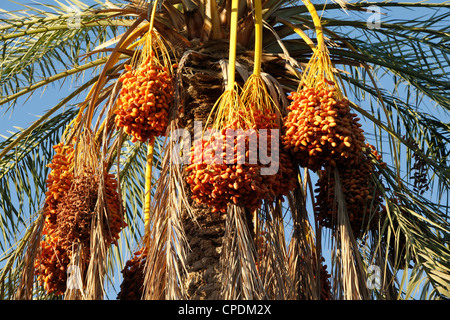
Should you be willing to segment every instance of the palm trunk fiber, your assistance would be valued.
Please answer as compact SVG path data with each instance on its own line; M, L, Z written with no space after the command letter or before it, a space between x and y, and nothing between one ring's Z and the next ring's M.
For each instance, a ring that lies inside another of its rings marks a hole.
M185 211L182 215L184 229L189 246L187 257L187 280L185 284L189 298L194 300L211 299L220 299L221 285L221 265L220 260L223 238L225 231L225 214L213 213L207 205L202 205L191 199L191 192L190 187L185 181L184 188L190 202L195 220ZM223 91L223 80L219 63L220 57L216 57L199 54L194 52L190 56L183 70L183 83L184 109L182 113L182 125L190 131L192 143L194 136L194 121L201 121L203 129L212 107Z

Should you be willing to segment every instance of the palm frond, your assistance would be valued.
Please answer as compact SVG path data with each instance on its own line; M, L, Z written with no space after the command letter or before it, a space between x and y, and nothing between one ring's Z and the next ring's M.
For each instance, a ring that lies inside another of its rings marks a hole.
M224 242L225 242L222 257L224 264L222 298L229 300L267 299L267 295L264 286L257 270L256 259L257 254L254 239L248 225L245 209L234 205L229 205L227 214L226 227Z
M4 103L9 101L16 102L15 94L24 93L30 93L36 88L54 81L63 80L72 75L79 75L86 69L81 67L83 59L89 59L85 66L90 65L92 61L104 58L100 53L95 60L93 56L83 58L83 55L94 49L97 44L104 43L108 38L113 37L121 26L129 26L131 22L126 20L110 18L106 15L98 12L76 0L69 6L49 6L44 10L27 11L19 14L4 13L3 24L0 29L0 40L5 44L2 48L0 95ZM76 27L71 25L73 18L79 19ZM80 12L66 12L72 8L79 8ZM56 14L46 11L51 8L55 10ZM102 62L93 64L98 66ZM62 68L65 72L59 72ZM28 7L31 10L35 7Z
M294 286L294 290L296 299L304 300L320 300L320 278L318 275L318 261L322 245L319 238L313 237L313 230L312 226L316 224L310 223L306 206L306 197L307 193L306 188L309 178L307 170L303 182L299 175L299 184L292 194L288 196L289 208L293 223L288 252L289 258L288 270Z
M281 201L278 201L274 206L270 203L263 205L259 214L261 221L257 222L256 242L258 257L257 256L258 268L258 272L269 299L282 300L288 300L295 299L296 296L294 288L294 282L291 278L289 272L289 260L288 251L286 247L286 239Z
M336 248L333 252L334 268L335 266L333 288L335 296L346 300L367 300L370 296L366 285L365 278L366 273L364 269L363 262L358 252L358 246L351 230L346 207L346 203L339 178L338 170L334 168L330 174L335 175L335 204L337 207L337 219L336 223L337 227L336 233L333 237Z
M186 253L188 249L181 217L184 212L191 216L190 208L183 190L180 165L174 162L172 149L175 142L171 141L166 144L160 172L152 202L148 233L144 237L143 246L147 253L147 258L144 272L145 276L143 299L186 299L187 295L183 280L186 274Z

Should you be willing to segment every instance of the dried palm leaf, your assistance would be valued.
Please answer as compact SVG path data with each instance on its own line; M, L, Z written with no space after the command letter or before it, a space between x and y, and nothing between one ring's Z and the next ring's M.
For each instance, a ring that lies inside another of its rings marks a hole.
M288 253L289 257L289 273L294 285L295 295L296 299L305 300L318 300L320 297L320 284L319 269L316 246L312 233L312 229L307 216L305 194L302 188L297 188L292 194L288 196L289 206L293 221L293 226L292 235L290 240Z
M258 255L257 262L258 272L268 297L268 299L283 300L290 300L295 299L294 283L291 278L288 270L289 264L288 252L286 246L284 224L281 210L282 210L281 202L277 200L275 206L270 203L266 203L262 208L260 214L260 220L257 226L255 234Z
M342 192L342 187L340 183L338 170L334 168L335 182L335 204L337 207L337 219L336 223L337 229L335 234L333 235L335 248L332 253L333 264L334 268L333 277L333 284L334 294L338 299L355 300L365 300L369 299L369 293L366 284L366 274L363 263L359 254L358 247L352 232L346 209L344 196Z
M165 140L163 150L160 174L155 186L155 191L151 204L147 230L143 245L147 255L144 270L144 283L142 299L187 299L187 290L184 286L184 280L187 274L186 265L186 255L188 246L182 222L182 213L186 212L191 219L195 220L184 187L183 165L179 160L179 155L176 151L178 143L175 139ZM182 72L186 61L191 52L187 52L181 59L176 74L174 104L183 109L182 84ZM168 129L168 136L179 128L177 117L177 111L174 107L170 113Z
M257 254L254 240L247 222L246 214L244 208L234 205L229 205L226 220L226 229L224 239L224 245L221 260L223 264L222 293L222 298L228 300L234 300L241 299L246 300L253 299L267 299L268 296L258 272L256 261Z
M24 265L20 282L15 295L14 299L19 300L31 300L33 292L33 284L35 276L35 269L34 265L36 258L39 253L40 245L44 223L44 218L43 214L39 214L38 218L36 220L32 225L31 235L27 241L27 248L24 257Z
M181 214L184 208L190 208L183 189L183 177L180 169L180 165L173 161L171 152L174 143L169 142L162 163L162 167L159 178L157 181L154 196L151 207L146 238L144 244L147 255L146 264L144 270L144 282L143 299L183 299L187 297L183 285L183 278L186 273L186 254L187 246L183 227L181 223Z

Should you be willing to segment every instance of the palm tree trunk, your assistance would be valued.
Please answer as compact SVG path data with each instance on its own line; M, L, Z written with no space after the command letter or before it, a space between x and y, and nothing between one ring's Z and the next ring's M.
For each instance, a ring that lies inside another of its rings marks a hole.
M221 299L221 279L222 269L220 260L225 229L225 215L218 212L212 213L209 207L198 203L192 200L190 187L185 181L184 188L190 202L195 220L185 211L182 215L184 229L189 248L187 256L187 273L185 287L190 299L196 300L203 299ZM212 107L223 91L223 81L220 66L218 62L222 57L214 55L205 55L195 52L191 52L187 62L183 69L183 83L184 109L181 116L182 125L189 130L193 139L194 127L194 121L201 121L204 128ZM223 53L228 52L223 49Z
M192 221L192 219L186 215L183 223L190 248L187 259L188 269L187 283L185 285L190 299L197 300L216 300L221 298L221 279L222 269L220 259L222 248L223 238L225 231L225 215L221 215L217 213L211 214L209 209L199 206L193 211L197 221Z

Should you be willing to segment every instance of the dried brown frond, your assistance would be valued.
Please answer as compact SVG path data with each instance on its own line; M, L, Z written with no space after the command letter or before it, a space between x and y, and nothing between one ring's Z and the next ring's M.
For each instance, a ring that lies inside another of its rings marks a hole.
M365 300L369 299L369 293L366 284L366 274L362 260L358 250L359 249L352 232L345 203L345 197L343 193L338 170L335 168L333 173L335 177L335 199L337 207L337 229L335 234L333 234L335 248L332 252L333 272L333 293L336 299L357 300Z
M181 215L184 211L194 220L190 205L184 187L184 174L183 165L179 160L179 154L174 151L179 142L172 139L166 139L162 148L161 171L155 187L154 196L150 208L151 215L148 223L149 227L143 243L146 256L144 271L144 286L142 292L142 299L148 300L161 299L186 299L187 295L184 280L187 273L186 268L186 255L188 246ZM178 110L172 109L169 115L169 123L167 129L169 137L180 126L178 116L183 110L182 87L181 76L187 56L181 59L177 70L174 91L174 105L178 106Z
M143 299L149 300L158 299L181 299L186 298L186 294L182 285L182 275L185 274L186 249L187 247L181 217L181 213L184 207L189 205L184 193L182 183L182 173L179 168L180 164L172 163L171 158L173 143L169 142L162 163L162 167L160 177L157 182L154 195L151 206L151 213L148 232L144 244L147 254L147 258L144 271L144 282Z
M288 196L290 210L292 215L293 225L293 230L288 249L289 261L288 269L290 277L294 283L295 298L302 300L318 300L320 297L320 283L318 277L318 268L317 253L320 248L320 243L314 243L315 238L312 233L312 228L307 216L304 193L303 188L298 188L292 194Z
M40 246L40 242L42 237L42 233L44 225L44 217L41 212L38 217L32 226L32 231L27 243L27 248L24 257L24 264L22 274L18 288L14 298L16 300L28 300L32 299L33 287L35 276L35 264L36 258L39 254Z
M260 219L257 229L255 233L257 254L257 268L267 295L268 299L283 300L290 300L295 299L294 283L290 277L288 268L289 262L285 239L285 233L281 211L281 203L277 201L275 207L271 204L267 204L263 206L259 215Z
M221 260L223 265L222 292L222 298L228 300L250 300L267 299L268 297L258 271L256 259L257 255L255 243L248 222L244 208L234 205L229 205L228 208L226 223L226 229L224 239L224 243Z

